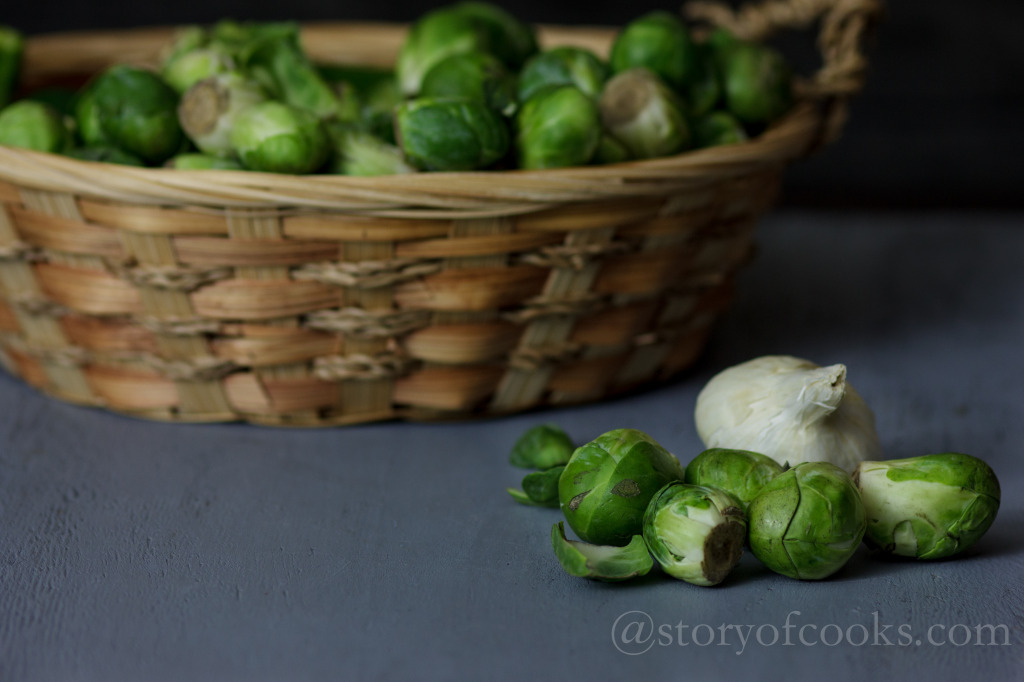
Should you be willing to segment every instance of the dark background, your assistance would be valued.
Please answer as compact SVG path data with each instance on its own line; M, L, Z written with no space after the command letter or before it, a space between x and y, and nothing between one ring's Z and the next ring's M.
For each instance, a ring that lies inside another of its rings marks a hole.
M1017 0L987 0L977 3L948 0L904 0L887 2L887 14L870 47L871 71L866 89L855 101L843 137L824 152L791 168L782 201L787 205L898 208L1016 208L1024 205L1024 132L1020 123L1024 112L1024 4ZM331 3L320 0L176 0L90 3L68 0L50 0L44 3L6 2L0 20L29 34L56 31L212 22L225 17L240 19L349 20L409 21L442 2ZM538 0L505 0L498 2L527 22L619 25L653 8L678 9L676 3L568 2L555 3ZM797 44L795 58L807 51Z

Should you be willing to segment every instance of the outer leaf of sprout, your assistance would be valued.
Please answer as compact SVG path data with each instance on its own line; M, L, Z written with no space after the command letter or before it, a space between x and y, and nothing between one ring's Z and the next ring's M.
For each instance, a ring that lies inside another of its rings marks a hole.
M308 112L276 101L266 101L248 107L237 116L230 135L232 147L246 169L261 171L292 174L303 174L315 172L325 162L329 149L329 141L321 122Z
M554 466L567 464L575 449L570 437L562 428L555 424L549 423L534 425L523 433L517 440L513 446L509 456L509 461L513 466L536 469L547 469Z
M609 66L589 49L573 46L559 46L537 54L526 62L519 74L518 99L524 102L540 91L551 86L564 85L574 85L587 95L596 99L599 95L610 74Z
M635 534L625 546L604 546L569 540L566 537L563 522L558 522L553 526L551 534L552 546L559 561L567 573L574 576L609 582L617 582L646 575L653 566L653 561L642 536Z
M714 448L703 451L687 465L685 472L685 483L717 488L731 494L739 503L745 513L750 503L768 482L784 471L784 467L765 455L750 451L721 448Z
M462 171L486 168L506 155L509 145L509 136L507 124L502 116L483 103L467 99L446 99L416 98L396 107L395 118L396 139L408 162L421 170L448 171Z
M658 10L644 15L630 22L621 30L613 43L610 54L610 64L614 73L619 73L639 67L647 68L663 79L671 88L681 91L692 81L696 74L696 46L686 26L681 19L668 11Z

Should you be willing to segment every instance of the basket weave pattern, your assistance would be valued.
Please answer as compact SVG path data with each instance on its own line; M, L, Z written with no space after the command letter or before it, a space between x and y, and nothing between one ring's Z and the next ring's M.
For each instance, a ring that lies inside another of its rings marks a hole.
M396 418L431 419L514 412L541 406L596 400L673 376L697 359L717 315L729 304L734 275L750 254L756 220L774 202L785 166L835 136L862 65L856 47L875 5L786 0L755 13L726 13L718 6L691 5L692 12L752 36L824 15L825 65L799 105L778 125L750 143L613 166L534 171L417 174L382 178L298 177L231 171L187 172L96 164L18 149L0 148L0 357L8 371L57 398L149 418L191 422L239 420L274 425L335 425ZM29 43L27 76L42 81L119 60L151 61L168 34L161 30L106 35L46 36ZM320 59L383 64L394 55L404 28L381 25L319 25L303 29L307 50ZM605 50L612 35L606 30L546 28L544 42L572 42Z

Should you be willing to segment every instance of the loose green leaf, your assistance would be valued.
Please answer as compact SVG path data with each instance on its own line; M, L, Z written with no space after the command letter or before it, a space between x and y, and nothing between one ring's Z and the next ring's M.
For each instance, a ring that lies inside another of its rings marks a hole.
M596 545L566 539L563 522L558 522L553 526L551 534L552 546L559 561L568 574L573 576L609 582L617 582L646 575L653 566L653 560L641 535L635 535L627 545L621 547Z

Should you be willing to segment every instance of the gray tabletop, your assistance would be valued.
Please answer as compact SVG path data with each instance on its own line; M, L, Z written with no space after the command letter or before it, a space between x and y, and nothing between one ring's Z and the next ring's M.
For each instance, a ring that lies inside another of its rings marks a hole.
M1024 668L1024 467L1021 446L1024 441L1024 214L837 213L784 211L773 214L759 227L759 256L742 274L738 296L697 367L676 382L635 396L592 405L458 424L380 424L328 430L283 430L240 425L175 425L146 422L56 402L0 374L0 680L198 680L613 679L830 679L1023 679ZM504 491L523 475L507 463L508 448L523 430L542 421L556 421L580 442L619 426L645 430L686 462L702 449L692 419L695 395L715 371L769 352L847 364L850 381L873 408L887 457L953 450L968 452L990 461L1003 483L1002 509L989 534L957 560L926 563L879 558L862 547L843 571L822 582L799 582L770 573L748 554L723 585L698 588L656 572L631 584L609 585L572 578L556 562L547 537L559 511L519 506Z

